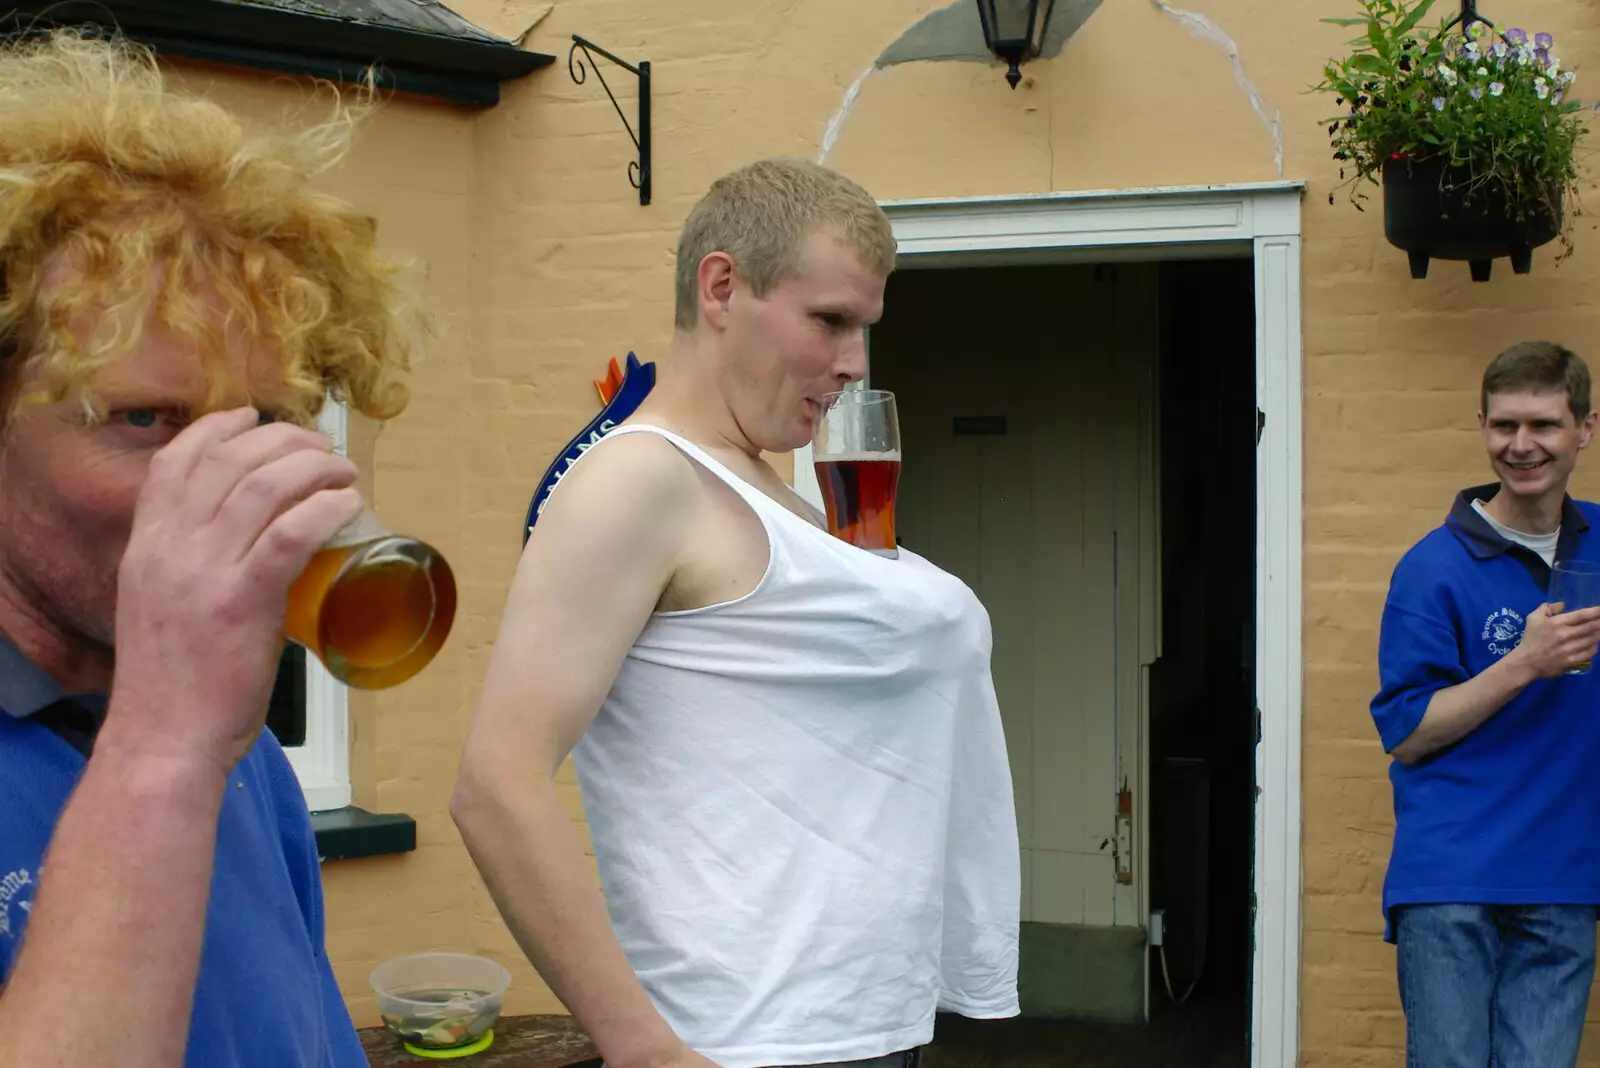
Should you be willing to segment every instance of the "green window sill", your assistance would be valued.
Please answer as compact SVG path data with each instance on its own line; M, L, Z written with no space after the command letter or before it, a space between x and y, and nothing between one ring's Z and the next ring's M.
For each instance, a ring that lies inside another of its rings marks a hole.
M324 862L396 854L413 851L416 847L416 824L413 818L404 814L376 814L354 806L312 813L311 818L319 859Z

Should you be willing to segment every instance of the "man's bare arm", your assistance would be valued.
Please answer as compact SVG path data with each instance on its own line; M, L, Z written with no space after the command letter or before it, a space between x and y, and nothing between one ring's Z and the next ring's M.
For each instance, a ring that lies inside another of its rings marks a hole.
M711 1065L685 1048L657 1012L631 969L612 930L603 900L554 785L555 773L595 716L628 651L667 588L688 533L699 480L688 461L663 439L643 433L612 441L564 478L529 540L511 590L465 751L451 811L505 921L543 978L589 1033L611 1068Z

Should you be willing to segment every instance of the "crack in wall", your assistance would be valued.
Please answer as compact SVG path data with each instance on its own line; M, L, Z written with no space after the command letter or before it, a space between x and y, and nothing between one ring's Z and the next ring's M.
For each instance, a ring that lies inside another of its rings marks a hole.
M1206 16L1190 11L1173 8L1162 0L1149 0L1154 8L1181 24L1193 35L1211 43L1227 56L1237 84L1273 140L1276 171L1280 179L1284 174L1284 150L1281 115L1274 110L1269 116L1267 106L1260 92L1245 72L1237 46L1230 36Z
M843 126L864 83L877 67L873 64L864 69L847 90L840 105L831 118L826 128L817 161L819 165L825 164L839 136Z
M818 158L819 163L826 163L864 83L875 70L906 63L929 61L964 61L996 66L998 61L985 44L980 16L968 0L954 0L946 6L929 13L901 32L851 84L826 127ZM1046 29L1039 58L1048 59L1058 55L1076 32L1101 5L1102 0L1057 0L1057 6Z
M937 60L995 61L982 41L981 25L964 0L957 1L924 17L906 31L855 78L827 123L817 160L825 165L865 82L876 69L907 62ZM1237 85L1273 141L1275 170L1280 179L1284 174L1284 147L1280 112L1270 111L1261 93L1246 73L1237 46L1231 37L1204 14L1172 7L1162 0L1149 0L1155 9L1183 26L1192 35L1210 43L1227 57ZM1103 0L1070 0L1052 21L1042 54L1046 58L1057 55ZM1054 155L1052 151L1052 188Z

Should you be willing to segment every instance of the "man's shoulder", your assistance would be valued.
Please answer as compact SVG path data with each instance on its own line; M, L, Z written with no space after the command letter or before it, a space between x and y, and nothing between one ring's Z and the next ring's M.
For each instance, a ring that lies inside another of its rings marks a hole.
M83 771L84 759L70 745L41 723L26 719L16 719L0 711L0 827L12 826L41 812L59 813Z
M1448 624L1460 616L1465 602L1474 602L1483 591L1482 583L1490 578L1483 573L1481 562L1471 553L1446 523L1432 529L1402 555L1392 570L1384 604L1385 615L1433 620L1439 624Z
M602 472L611 477L650 476L659 479L678 480L678 485L688 485L683 479L693 471L693 462L688 454L664 434L641 425L635 430L632 424L624 424L585 453L581 463L574 464L570 473L588 472L586 478L595 479Z
M1393 583L1418 581L1442 582L1459 573L1460 566L1472 556L1446 522L1431 529L1404 552L1394 566Z
M588 518L598 510L618 518L631 514L645 516L658 513L664 507L689 500L699 484L692 459L662 434L646 431L622 433L613 431L585 453L560 476L545 505L553 514L576 513Z
M1593 529L1600 526L1600 503L1574 498L1572 504L1589 524L1591 528L1591 536L1600 536L1600 530Z
M242 763L261 769L262 773L280 777L284 774L293 775L292 766L284 749L274 733L270 729L263 727L255 742L242 759Z
M706 499L704 484L692 457L662 435L654 432L620 433L615 430L573 465L553 488L527 541L524 558L545 564L555 560L573 576L604 567L609 572L625 559L637 568L653 569L660 561L676 560Z
M280 837L300 838L303 829L310 827L304 793L294 768L282 746L270 730L263 728L256 742L241 761L238 772L255 777L275 819Z

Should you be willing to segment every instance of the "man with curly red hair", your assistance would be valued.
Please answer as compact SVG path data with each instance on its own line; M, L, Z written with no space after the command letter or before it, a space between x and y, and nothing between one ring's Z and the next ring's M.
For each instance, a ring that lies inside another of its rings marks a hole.
M372 222L313 186L346 147L360 108L334 99L329 119L306 130L253 129L214 103L170 88L151 53L121 41L62 31L0 43L0 984L0 1063L10 1065L355 1068L366 1064L324 952L320 869L303 799L286 757L263 725L282 645L286 591L314 552L360 510L355 468L311 428L328 395L378 420L398 415L408 400L401 378L428 331L404 283L405 265L376 250Z

